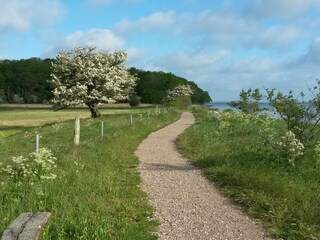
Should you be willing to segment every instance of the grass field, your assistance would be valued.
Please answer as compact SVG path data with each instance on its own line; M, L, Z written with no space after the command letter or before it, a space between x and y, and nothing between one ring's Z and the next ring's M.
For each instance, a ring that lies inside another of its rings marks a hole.
M181 152L191 160L193 164L203 170L208 179L214 182L228 196L241 205L251 216L261 219L265 225L277 238L290 239L320 239L320 166L315 162L313 146L307 146L305 155L297 159L295 166L284 163L286 159L278 160L278 155L274 148L263 142L259 133L261 126L236 116L232 122L220 122L214 119L207 109L195 109L197 123L180 136L178 141ZM284 125L279 121L273 121L274 134L280 134L284 129ZM314 142L320 141L319 136Z
M0 131L3 129L35 126L64 120L73 119L77 116L84 118L90 118L90 112L87 108L81 109L66 109L58 111L54 111L50 109L42 108L38 109L22 108L14 107L16 108L0 107ZM99 110L102 114L107 115L136 113L145 112L148 108L137 108L133 109L129 108L103 108Z
M56 124L36 127L41 136L40 147L45 147L51 150L57 159L57 167L54 171L58 178L51 180L44 180L31 182L28 178L17 183L12 182L4 173L0 173L0 234L21 212L49 211L52 215L40 239L157 239L152 233L156 229L157 223L152 218L152 210L147 202L145 193L139 188L140 178L137 168L138 161L134 153L139 143L153 131L177 119L179 112L172 111L158 115L153 114L149 119L144 109L137 109L133 110L103 110L104 116L98 119L81 119L81 129L80 146L76 147L73 144L74 121L63 121ZM9 122L19 118L19 129L6 130L0 142L0 161L3 167L10 163L11 156L26 156L34 150L34 128L25 128L33 120L38 123L39 119L55 121L65 117L64 113L74 119L73 113L79 113L79 110L53 113L42 110L15 110L4 112L12 114L4 117L1 110L1 122ZM105 121L104 138L100 136L100 121ZM131 126L128 113L133 114L134 121ZM6 136L10 131L14 131L14 135ZM86 116L89 112L80 110Z

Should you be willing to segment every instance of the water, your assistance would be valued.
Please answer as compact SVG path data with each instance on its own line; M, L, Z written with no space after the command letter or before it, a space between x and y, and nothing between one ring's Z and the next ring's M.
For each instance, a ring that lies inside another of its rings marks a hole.
M265 109L260 113L268 115L273 118L276 119L280 119L280 115L277 113L276 113L271 109L270 108L270 104L267 102L260 102L259 104L260 108ZM237 109L228 105L229 102L225 101L219 101L215 102L212 102L206 105L209 106L211 108L216 108L220 110L221 111L228 109L230 109L234 111L238 111Z
M212 102L206 105L212 108L216 108L222 111L222 110L231 109L235 111L237 111L237 109L228 105L229 102L227 101L219 101L215 102ZM266 108L269 108L270 106L271 105L267 102L261 102L260 101L259 106L264 109Z
M236 110L236 109L228 105L229 102L224 101L222 102L212 102L206 105L209 106L211 108L216 108L222 111L223 110L229 109Z

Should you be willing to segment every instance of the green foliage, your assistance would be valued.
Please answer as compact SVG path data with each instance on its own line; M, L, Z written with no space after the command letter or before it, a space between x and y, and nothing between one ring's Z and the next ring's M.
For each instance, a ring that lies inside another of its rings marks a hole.
M267 93L267 100L270 102L271 110L278 114L285 123L288 131L293 133L297 139L299 139L303 144L307 144L319 132L319 128L317 126L320 121L320 81L317 81L317 86L309 90L312 96L311 100L305 102L304 99L305 93L301 93L299 98L294 96L292 91L285 95L281 92L278 92L274 89L266 89ZM259 102L263 96L258 89L252 90L251 88L246 91L242 90L240 94L240 100L236 102L231 102L229 105L245 113L254 114L263 111L259 106Z
M320 82L317 80L317 85L313 90L309 89L312 94L313 98L307 102L303 101L304 93L300 94L301 99L293 96L293 92L291 91L286 95L280 92L275 93L275 89L271 90L267 89L267 98L270 102L270 104L275 112L277 112L284 121L287 127L288 131L292 131L296 136L299 140L305 144L309 142L319 132L319 128L317 126L320 120L320 95L319 86ZM314 91L318 91L317 93Z
M140 105L141 101L141 99L138 95L134 94L130 96L129 99L129 105L132 107L136 107Z
M47 59L43 60L36 58L32 58L24 60L0 60L0 102L14 102L14 95L21 96L24 103L48 103L52 98L52 88L47 81L50 77L52 71L51 67L51 63L55 61L54 59ZM200 88L193 82L177 76L171 73L145 71L132 68L130 70L131 74L136 74L139 79L136 86L135 91L139 97L141 95L141 101L145 103L161 103L166 96L167 90L172 89L179 85L190 85L193 91L192 102L196 104L204 104L212 101L207 91L205 91Z
M229 103L229 105L243 112L251 114L254 114L261 111L260 107L259 106L259 101L261 100L262 96L262 95L259 90L259 89L252 90L250 87L247 91L243 90L240 93L240 100L238 101L234 101Z
M190 96L179 96L175 98L176 99L168 102L169 106L178 107L176 108L182 109L186 109L190 106L191 106L192 103L191 98Z
M265 225L276 238L291 239L320 239L320 221L319 217L320 205L320 182L319 178L320 166L314 162L315 146L319 141L319 135L316 140L309 142L302 156L298 153L293 167L289 155L301 150L300 145L294 135L288 133L283 121L271 119L263 116L239 113L223 113L202 108L196 108L195 111L197 123L180 136L178 143L179 147L183 154L189 158L193 164L202 169L207 177L221 188L224 193L232 198L238 203L251 215L262 220ZM275 145L283 145L279 148Z
M193 90L193 94L191 99L192 103L201 104L207 103L212 101L208 93L208 92L202 90L193 82L177 76L171 73L157 72L145 71L134 68L130 68L130 72L138 77L137 85L135 89L137 95L141 96L141 101L145 103L158 103L156 104L162 103L167 96L167 91L172 90L176 87L180 85L190 85L192 90Z
M53 155L51 151L45 148L40 148L38 153L34 152L29 154L27 158L25 158L22 156L12 157L12 163L1 170L8 176L16 183L20 184L26 180L33 184L36 181L50 179L55 179L56 175L52 173L53 169L56 168L56 159Z
M5 95L3 101L8 102L14 102L14 98L18 96L21 97L24 103L36 103L34 102L42 103L48 101L52 96L49 83L45 81L49 79L51 72L51 65L52 59L47 59L43 60L36 58L29 58L31 59L13 60L4 60L0 61L0 90L3 90Z

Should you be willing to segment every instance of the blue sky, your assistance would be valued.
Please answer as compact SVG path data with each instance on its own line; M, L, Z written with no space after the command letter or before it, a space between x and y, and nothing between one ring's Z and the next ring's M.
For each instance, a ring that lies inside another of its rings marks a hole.
M257 88L274 88L286 92L292 90L297 94L301 91L307 91L307 86L313 86L320 77L320 0L9 0L0 0L0 59L17 59L35 57L45 58L49 57L53 58L60 51L83 45L93 45L105 50L125 49L129 54L128 67L134 66L141 69L170 72L195 82L202 88L208 91L214 101L225 101L238 99L240 89Z

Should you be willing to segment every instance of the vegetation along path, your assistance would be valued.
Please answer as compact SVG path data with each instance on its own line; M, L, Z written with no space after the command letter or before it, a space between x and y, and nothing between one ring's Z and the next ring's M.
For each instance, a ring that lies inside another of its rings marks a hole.
M220 195L217 189L204 178L198 169L189 164L178 152L175 145L175 141L178 135L194 123L194 116L190 113L183 113L180 120L158 131L153 133L145 140L140 145L136 153L140 161L140 169L142 180L142 189L148 193L150 203L155 209L155 216L160 222L160 227L158 233L160 239L242 239L248 240L251 239L270 239L261 226L245 215L225 198Z

